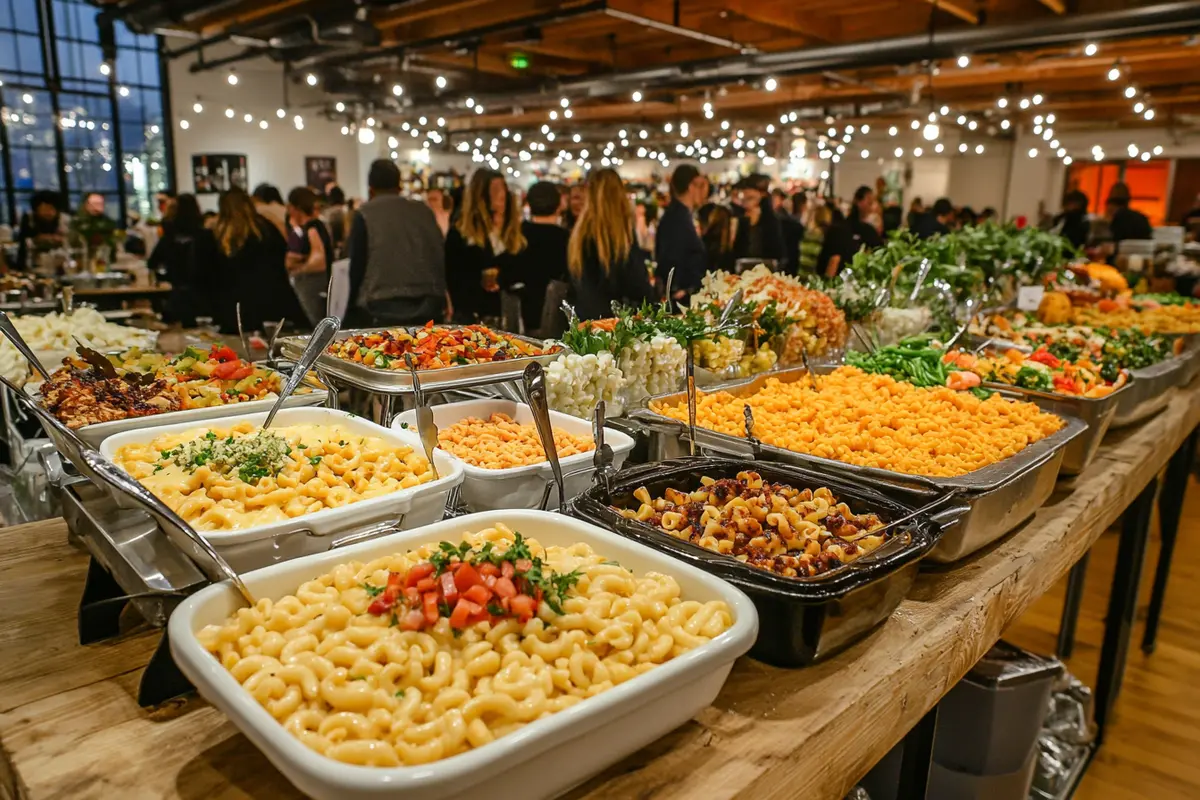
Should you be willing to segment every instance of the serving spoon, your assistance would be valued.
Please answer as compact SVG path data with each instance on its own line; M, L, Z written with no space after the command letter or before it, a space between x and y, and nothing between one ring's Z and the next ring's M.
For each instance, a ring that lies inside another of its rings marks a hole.
M426 456L434 475L435 480L440 478L434 459L434 450L438 443L438 432L433 411L426 403L412 352L405 352L403 357L406 365L410 371L413 386L418 434Z
M305 349L288 378L262 426L264 430L268 429L285 401L295 390L305 378L312 365L325 350L340 328L340 320L336 317L331 316L325 318L318 323Z

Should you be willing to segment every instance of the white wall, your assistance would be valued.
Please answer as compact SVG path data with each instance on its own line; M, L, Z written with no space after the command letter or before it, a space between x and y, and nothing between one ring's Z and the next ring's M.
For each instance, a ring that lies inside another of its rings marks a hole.
M305 184L305 156L326 156L336 158L339 182L349 196L361 196L366 192L365 171L380 145L365 146L340 133L341 123L327 120L317 113L323 108L323 94L302 84L289 86L289 103L285 119L277 119L276 110L283 106L283 66L262 58L236 63L235 68L239 79L236 86L229 85L227 67L193 74L188 70L195 57L187 56L171 61L170 76L177 186L179 192L193 191L192 155L208 153L225 153L246 155L250 189L263 181L276 185L285 196L291 188ZM232 51L216 47L205 52L211 60ZM204 207L216 207L216 194L199 197ZM295 113L303 116L304 130L297 130L292 120ZM197 115L192 106L199 100L204 110ZM232 120L224 116L227 107L236 111ZM252 124L242 120L245 113L253 114ZM259 121L265 119L269 125L265 131L259 127ZM187 120L188 129L181 128L180 120Z

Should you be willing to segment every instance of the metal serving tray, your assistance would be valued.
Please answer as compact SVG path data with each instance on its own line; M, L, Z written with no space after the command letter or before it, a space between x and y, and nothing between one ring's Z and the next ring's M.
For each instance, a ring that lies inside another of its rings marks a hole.
M1087 429L1065 447L1060 474L1071 476L1079 474L1091 463L1124 397L1133 390L1138 380L1131 375L1126 384L1111 394L1100 398L1089 398L1021 388L1001 383L984 382L983 387L1010 395L1017 395L1036 404L1045 411L1064 417L1072 417L1080 419L1087 423Z
M1052 495L1067 445L1083 433L1088 424L1077 417L1061 414L1065 424L1059 431L1027 447L1014 456L959 477L936 478L850 464L746 440L697 427L697 444L708 451L746 458L789 463L871 483L923 491L928 499L950 490L958 490L971 509L948 531L930 556L931 561L946 563L958 560L995 541L1032 515ZM649 410L650 402L686 402L686 392L677 392L647 399L643 405L630 413L630 417L665 438L674 437L677 442L686 441L687 425ZM804 376L802 367L715 388L740 397L754 394L770 376L787 382ZM650 448L656 455L672 449L668 440ZM1020 400L1018 393L999 391L1003 396Z
M1131 391L1123 393L1109 428L1116 429L1141 422L1156 414L1168 405L1177 386L1181 385L1185 367L1191 359L1183 357L1171 357L1159 363L1131 371L1134 379L1130 387Z
M420 386L425 392L487 384L518 379L527 365L534 361L546 365L570 351L564 345L556 344L557 350L546 355L518 358L481 364L470 364L431 370L420 369ZM314 363L319 375L334 378L346 387L353 387L384 394L413 393L411 374L407 369L378 369L339 358L325 352ZM281 352L288 358L298 359L308 342L309 334L280 339ZM386 330L405 330L411 333L421 330L423 326L398 326L340 330L333 341L338 342L355 335L376 333ZM512 339L541 348L546 345L540 340L505 332L496 331ZM453 330L460 329L466 326L441 326Z
M885 492L856 482L782 464L765 463L750 465L734 459L697 457L625 468L611 477L612 496L598 484L571 502L570 513L635 540L723 578L748 594L759 612L759 635L749 655L767 663L787 667L803 666L829 656L856 642L887 619L906 595L917 574L918 565L966 507L952 504L904 524L878 549L834 570L812 577L783 577L674 537L646 523L623 517L610 506L637 508L633 492L642 485L658 497L666 487L680 489L699 487L701 477L730 478L752 467L768 482L813 489L825 486L857 513L877 513L885 522L907 514L920 504L919 494L889 486Z

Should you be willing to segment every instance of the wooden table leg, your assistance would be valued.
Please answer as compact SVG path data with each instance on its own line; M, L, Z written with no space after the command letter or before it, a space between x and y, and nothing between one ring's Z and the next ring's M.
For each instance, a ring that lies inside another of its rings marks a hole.
M1149 606L1145 630L1141 647L1144 653L1151 654L1155 649L1159 623L1161 617L1181 515L1197 444L1198 430L1193 431L1168 462L1158 504L1161 539L1161 544Z
M1157 479L1152 479L1126 510L1122 519L1121 534L1104 634L1095 693L1095 718L1097 726L1097 746L1102 744L1106 728L1120 691L1135 617L1140 576L1145 560L1150 520L1157 489Z

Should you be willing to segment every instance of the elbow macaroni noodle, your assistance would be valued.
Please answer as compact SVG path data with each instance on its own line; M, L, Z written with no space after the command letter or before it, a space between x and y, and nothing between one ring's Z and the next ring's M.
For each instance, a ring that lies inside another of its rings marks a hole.
M302 584L294 594L241 609L223 624L206 626L197 639L284 728L308 747L339 762L384 767L426 764L483 746L534 721L610 689L722 634L734 621L726 603L684 600L678 583L670 576L650 572L641 577L597 554L587 544L544 548L546 566L563 573L577 569L583 574L563 604L564 615L557 616L543 602L537 615L523 625L511 618L492 624L483 621L454 635L445 616L425 631L403 631L387 618L366 613L371 599L363 584L384 585L390 572L403 573L435 552L436 546L337 566L331 572ZM476 548L489 541L503 549L513 544L513 533L502 525L462 537ZM534 540L526 540L536 554L543 549Z
M487 469L503 469L531 465L547 461L537 429L532 424L519 424L503 413L493 413L487 420L471 417L465 418L439 431L439 443L442 448L471 465ZM554 442L560 458L593 451L595 446L590 435L576 435L554 428Z
M814 392L807 378L786 383L772 377L753 395L738 398L726 392L698 393L696 424L731 436L745 437L744 404L753 409L754 435L766 444L852 464L918 475L945 477L964 475L1013 455L1063 427L1062 420L1031 403L1011 401L997 395L985 400L943 387L926 389L882 375L867 374L854 367L841 367L819 380L819 391ZM656 402L651 408L658 414L687 422L687 403Z
M142 483L198 531L230 531L276 522L413 487L434 480L428 461L410 447L363 434L338 425L310 424L271 428L271 432L285 439L291 449L280 472L249 483L232 474L224 474L202 464L190 472L172 462L162 467L161 454L180 445L200 439L211 431L219 438L252 436L259 428L245 421L224 429L200 427L179 433L161 435L149 442L125 445L114 454L114 461Z

